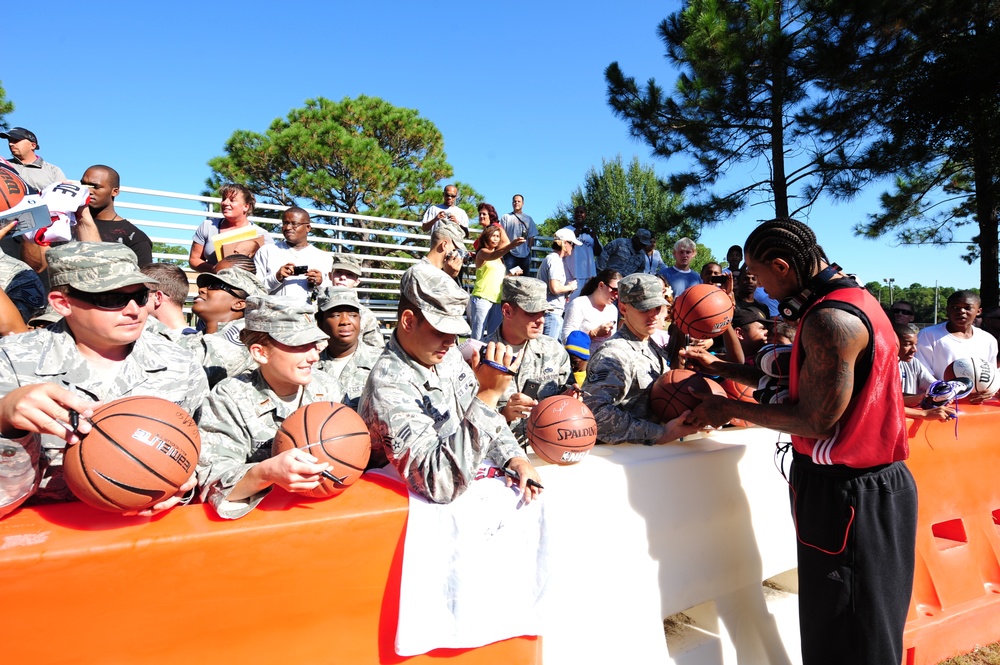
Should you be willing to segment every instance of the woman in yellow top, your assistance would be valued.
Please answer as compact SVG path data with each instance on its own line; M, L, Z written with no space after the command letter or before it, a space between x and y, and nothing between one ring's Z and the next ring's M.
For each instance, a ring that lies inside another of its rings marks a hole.
M483 202L479 206L479 220L484 229L478 241L478 250L475 257L476 277L469 306L469 317L472 330L471 335L473 339L482 339L499 325L501 319L500 302L502 283L506 270L502 258L512 249L526 242L523 237L506 243L494 206Z

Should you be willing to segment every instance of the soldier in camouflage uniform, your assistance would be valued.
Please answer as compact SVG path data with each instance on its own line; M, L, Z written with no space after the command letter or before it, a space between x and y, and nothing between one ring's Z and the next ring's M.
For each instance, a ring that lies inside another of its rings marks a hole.
M32 503L73 500L60 471L66 443L75 445L90 428L85 418L91 416L98 401L106 403L125 396L152 395L177 403L197 420L208 390L204 374L189 353L153 334L142 334L151 279L139 272L133 251L122 244L75 242L49 249L50 306L64 318L50 328L40 329L0 340L0 498L0 516L9 512L30 497ZM194 477L181 491L143 514L164 510L179 502L182 494L194 487ZM82 415L78 432L70 430L70 408Z
M465 491L473 480L478 466L486 456L497 465L517 472L525 501L530 501L541 489L527 486L528 478L539 482L538 475L521 450L502 416L496 410L497 401L509 386L511 374L479 361L479 357L517 371L511 350L502 344L489 343L469 366L455 346L456 336L472 332L464 316L469 296L442 271L422 262L408 269L401 278L397 327L386 349L373 368L362 395L360 412L372 435L373 458L382 449L413 491L436 503L449 503Z
M430 249L421 261L431 264L455 279L459 279L465 260L469 255L465 241L465 232L459 224L449 221L439 221L435 226L430 238Z
M199 291L191 310L205 321L207 327L203 333L182 336L176 342L193 352L202 365L212 387L227 377L237 376L254 368L253 361L240 339L244 324L243 316L247 297L257 295L266 295L263 285L253 274L238 268L225 268L215 274L205 273L198 276Z
M291 492L315 490L328 463L319 464L307 451L292 449L271 458L272 441L282 422L300 407L318 401L334 401L337 385L331 377L314 368L327 335L315 325L313 306L278 296L250 296L247 301L245 324L242 337L258 367L250 373L225 379L214 388L206 404L200 425L202 445L197 471L202 500L212 505L220 516L227 519L239 518L251 511L276 484Z
M356 290L360 283L363 272L360 264L354 256L347 254L335 253L330 276L331 286L339 286ZM382 350L385 346L385 341L377 318L372 310L363 305L359 305L361 318L361 343ZM322 298L322 290L331 288L327 286L322 288L319 297Z
M346 287L331 287L323 292L318 301L317 321L319 328L329 336L329 343L321 354L317 368L334 377L338 382L340 388L335 399L357 410L360 397L372 367L381 354L383 350L359 342L361 306L354 290Z
M606 245L597 261L597 270L612 269L618 271L622 276L642 271L644 260L644 252L646 248L653 244L653 238L650 230L639 228L632 238L618 238Z
M27 264L4 253L0 252L0 286L19 311L24 322L27 323L33 315L42 310L46 304L46 296L44 287L37 273Z
M571 370L569 356L563 345L556 340L542 334L545 313L551 308L546 299L546 285L541 280L527 277L508 277L503 280L501 298L502 322L495 332L482 341L495 342L511 346L520 359L519 369L513 380L498 402L498 410L511 425L518 442L525 443L524 420L539 400L563 391L570 379ZM539 383L534 398L521 392L529 380Z
M622 316L620 329L593 354L588 364L586 380L583 387L584 401L594 414L598 424L598 442L614 444L629 442L650 445L666 443L697 431L696 427L683 424L685 415L663 424L652 422L649 410L649 389L659 376L669 369L667 352L650 337L658 328L667 302L663 294L663 283L654 275L636 273L619 281L619 310Z

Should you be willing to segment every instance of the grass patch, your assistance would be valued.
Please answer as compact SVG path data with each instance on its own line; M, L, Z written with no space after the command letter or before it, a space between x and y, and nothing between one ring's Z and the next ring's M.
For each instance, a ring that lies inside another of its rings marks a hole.
M953 658L943 662L939 665L1000 665L1000 643L996 643L986 646L978 647L971 653Z

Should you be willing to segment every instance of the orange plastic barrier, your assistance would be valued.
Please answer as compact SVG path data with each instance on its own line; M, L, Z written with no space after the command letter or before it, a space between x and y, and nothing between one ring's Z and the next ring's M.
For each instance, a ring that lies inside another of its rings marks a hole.
M438 650L421 657L400 658L393 651L407 499L399 490L365 477L343 495L329 501L305 502L276 490L251 514L236 521L221 521L202 504L178 508L154 519L127 518L101 513L78 503L23 509L0 521L0 622L6 636L0 658L3 663L68 663L174 665L181 663L425 663L447 658L461 664L540 663L540 640L525 636L470 650Z
M916 566L912 601L904 635L905 665L933 664L1000 639L1000 440L1000 409L995 405L971 406L962 404L960 410L957 441L953 422L915 420L911 423L909 467L916 480L919 496Z

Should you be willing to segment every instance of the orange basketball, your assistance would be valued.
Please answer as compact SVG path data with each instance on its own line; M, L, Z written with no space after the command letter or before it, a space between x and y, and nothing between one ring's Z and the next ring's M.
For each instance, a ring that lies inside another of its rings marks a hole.
M662 422L666 422L697 406L701 401L689 392L688 387L697 392L707 392L726 397L726 393L718 383L691 370L681 369L674 369L666 372L659 377L650 388L650 412L652 419Z
M719 336L728 328L732 320L734 309L733 301L727 293L713 284L699 284L688 288L675 299L673 309L673 321L683 333L697 339L707 339Z
M121 512L146 509L173 495L194 473L200 451L200 437L196 423L183 408L167 400L150 396L134 396L115 400L97 409L91 419L92 428L79 444L67 447L64 455L63 470L67 485L80 500L93 507L112 512Z
M326 498L340 494L357 481L365 469L371 455L371 442L369 432L363 419L351 408L341 403L315 402L295 410L281 425L272 442L272 456L293 448L304 449L321 463L330 463L329 471L337 480L323 477L319 486L304 495L316 498Z
M526 424L527 437L535 453L550 463L565 465L578 462L584 458L595 445L597 438L597 423L590 409L582 402L568 395L555 395L544 399L532 409Z
M727 395L734 400L755 403L757 402L753 397L754 387L742 384L729 379L724 379L719 383ZM749 427L754 425L742 419L731 419L730 424L739 427Z
M8 210L20 203L27 193L27 187L24 181L15 173L6 168L0 167L0 212Z

